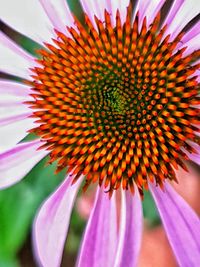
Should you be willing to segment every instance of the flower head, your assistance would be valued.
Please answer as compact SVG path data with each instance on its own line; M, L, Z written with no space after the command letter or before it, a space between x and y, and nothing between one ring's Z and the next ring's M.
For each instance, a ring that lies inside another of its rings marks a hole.
M145 5L144 0L134 4L130 1L125 1L124 5L119 1L80 1L84 10L84 24L72 16L65 1L50 1L41 0L35 6L47 20L52 22L51 40L48 35L47 39L39 53L40 59L35 59L23 51L2 33L0 39L3 44L2 48L11 58L10 62L5 59L1 69L7 73L14 74L26 79L21 86L10 81L1 82L3 87L13 90L17 97L22 96L24 104L18 104L19 109L23 108L19 115L2 118L8 124L12 124L14 120L29 122L31 125L23 124L23 134L19 133L8 147L17 146L0 154L0 159L7 168L7 159L14 158L13 169L17 163L13 153L26 156L33 153L24 170L19 169L16 175L12 173L4 178L2 186L7 186L21 179L43 156L50 154L49 162L58 161L57 172L67 167L67 178L54 194L50 197L41 209L35 223L35 247L42 265L55 267L59 265L71 211L77 191L84 177L85 189L93 182L103 185L113 196L110 200L106 193L99 189L95 206L88 224L79 259L79 266L105 266L135 266L141 238L141 205L138 192L143 196L143 190L150 188L164 223L170 241L179 262L183 266L187 266L191 263L196 266L200 259L200 244L193 230L189 229L187 223L191 218L191 225L196 225L198 232L200 225L199 220L187 205L173 190L169 184L169 180L178 181L177 171L180 167L187 171L186 161L192 160L199 164L199 67L200 51L198 42L199 38L199 23L187 24L200 12L187 1L174 1L169 8L169 13L164 17L161 9L165 1L148 1L149 5ZM120 229L117 230L115 190L123 188L122 194L121 217ZM38 140L33 142L17 144L27 132L36 133ZM185 236L181 235L171 218L168 206L185 232ZM184 245L187 239L196 252L192 256ZM27 35L27 29L17 20L16 29ZM12 62L15 58L19 59L20 72L12 68ZM53 257L54 239L59 230L58 247ZM104 247L102 260L98 263L100 255L97 245ZM7 13L2 12L2 16L6 23L10 22ZM129 246L132 259L127 258L126 250ZM29 37L41 42L40 38L30 33ZM184 17L189 7L191 12L185 21ZM129 236L128 229L133 231L135 237ZM175 231L178 237L178 243L173 236ZM108 244L105 237L101 237L101 232L108 237ZM18 87L22 91L21 95L17 93ZM182 207L186 210L186 214L182 214ZM95 236L96 240L91 240L91 234ZM6 94L6 90L2 89L2 94ZM46 252L46 243L50 252ZM46 222L46 230L42 229ZM155 185L159 185L163 192ZM185 248L187 253L183 255Z
M111 191L120 187L134 191L134 181L142 192L143 185L147 187L147 180L155 181L162 186L166 178L177 180L172 165L176 168L180 166L187 169L182 159L188 159L187 155L181 150L182 146L191 153L196 151L190 146L189 141L199 143L198 128L193 124L198 124L198 108L194 106L199 104L197 76L192 76L199 67L196 62L200 54L199 49L188 55L184 55L185 47L176 49L183 35L182 31L174 40L170 41L170 34L165 37L166 25L159 29L160 15L160 10L148 28L145 16L141 24L141 31L138 27L139 12L133 17L131 3L127 10L127 15L123 23L117 9L115 25L111 24L111 16L106 9L103 21L96 17L94 25L86 14L84 26L76 19L76 29L72 26L67 33L56 32L57 37L54 41L57 46L46 44L48 51L44 50L40 51L42 58L38 63L42 66L33 68L34 75L33 88L35 92L32 107L38 109L34 114L39 120L40 125L33 131L46 142L45 146L50 150L51 162L59 159L58 170L68 167L68 172L72 172L75 176L75 180L84 173L86 177L86 186L92 181L101 184L105 178L105 187L109 186Z

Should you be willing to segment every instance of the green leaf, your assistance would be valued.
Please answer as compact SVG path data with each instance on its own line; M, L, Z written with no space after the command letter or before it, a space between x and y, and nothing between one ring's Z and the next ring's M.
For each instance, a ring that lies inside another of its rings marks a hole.
M160 218L156 208L152 197L149 191L145 191L144 194L144 200L142 204L143 204L143 211L145 219L147 219L148 222L152 227L157 225L160 224Z
M18 267L20 266L16 258L8 257L10 258L0 257L0 266L3 267Z
M84 21L83 16L83 12L82 7L79 1L80 0L66 0L68 4L70 9L71 9L72 14L73 14L82 22Z
M64 171L56 175L54 173L56 168L55 164L48 166L44 166L47 160L48 159L44 159L25 177L23 181L17 184L12 187L7 189L0 192L0 259L2 254L5 257L13 257L19 250L22 246L27 237L33 220L36 212L41 203L58 185L62 181L64 177L65 172Z
M80 216L74 208L71 218L70 223L70 227L69 232L67 238L66 246L66 251L70 254L76 254L80 245L82 237L86 222Z

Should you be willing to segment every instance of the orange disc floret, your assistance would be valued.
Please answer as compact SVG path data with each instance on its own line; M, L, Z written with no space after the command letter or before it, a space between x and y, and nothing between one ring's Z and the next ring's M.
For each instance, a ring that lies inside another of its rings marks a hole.
M129 7L125 23L122 26L119 11L116 15L116 27L112 26L110 15L105 10L105 23L95 17L96 25L93 25L88 16L85 14L85 26L76 20L76 28L68 28L69 35L56 31L57 37L55 46L46 44L47 50L40 50L42 59L38 60L40 66L33 69L35 79L33 83L34 99L29 104L38 111L33 112L39 125L32 130L46 142L45 146L50 152L50 162L58 160L58 172L68 166L67 172L73 172L76 181L82 173L86 178L85 189L92 182L98 181L101 186L102 182L111 192L120 187L134 191L134 182L142 193L143 188L147 188L147 180L155 181L162 187L164 179L176 179L174 169L180 166L187 170L183 160L188 159L182 148L194 152L188 141L199 143L199 138L196 134L200 129L194 125L198 123L199 111L195 106L200 103L198 96L199 86L195 76L191 76L200 66L193 63L200 57L200 50L188 56L183 55L185 48L177 50L177 45L183 35L178 35L174 41L169 42L169 36L164 38L166 26L159 30L159 14L148 29L145 18L140 31L138 29L138 14L132 23L131 13Z

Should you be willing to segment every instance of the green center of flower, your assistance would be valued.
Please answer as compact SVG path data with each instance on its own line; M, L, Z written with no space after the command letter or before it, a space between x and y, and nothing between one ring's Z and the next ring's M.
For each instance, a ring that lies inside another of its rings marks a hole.
M148 29L145 18L140 32L138 28L138 15L132 23L131 13L129 8L125 24L121 24L119 11L116 15L116 26L112 26L110 15L105 11L105 23L97 19L95 27L86 15L84 27L76 20L78 31L73 28L68 29L72 37L67 37L64 33L56 32L59 37L55 41L57 46L47 45L48 51L42 49L41 54L44 58L39 61L41 67L34 68L35 78L33 89L35 90L34 99L31 103L32 107L39 110L33 113L39 120L40 125L32 130L46 142L46 146L50 151L50 162L58 160L58 171L66 167L68 172L73 172L76 181L83 173L86 177L86 187L92 182L104 183L105 187L109 186L111 192L121 186L134 192L134 182L142 193L143 187L148 187L148 180L155 181L161 186L166 178L176 180L174 169L180 166L186 169L183 159L188 159L182 148L186 149L190 152L195 152L189 142L190 141L199 143L199 139L196 133L198 129L195 125L199 123L197 114L199 110L194 106L199 104L198 91L199 86L195 76L191 76L199 67L193 63L199 58L199 51L195 51L191 56L183 57L184 48L176 51L176 47L183 35L178 36L173 42L169 42L169 36L163 38L165 28L159 30L159 14Z

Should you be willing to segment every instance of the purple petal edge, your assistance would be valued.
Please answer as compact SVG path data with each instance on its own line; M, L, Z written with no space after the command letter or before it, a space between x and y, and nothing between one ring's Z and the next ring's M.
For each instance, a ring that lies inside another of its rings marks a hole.
M75 184L71 185L73 177L69 175L64 181L58 188L45 202L40 209L33 225L33 244L36 260L39 266L44 267L59 267L61 262L63 250L68 229L70 221L71 214L73 207L74 201L78 191L83 178L79 178L79 179Z
M165 192L161 191L161 189L149 183L149 187L157 207L163 223L167 236L172 247L174 253L180 266L185 267L199 267L200 263L200 220L196 213L192 209L186 202L173 188L167 181L165 184Z
M110 200L109 195L99 188L96 195L96 199L94 207L89 219L84 236L80 252L78 261L76 267L112 267L114 262L117 243L117 226L116 205L115 192Z
M142 214L142 206L141 201L138 190L135 187L135 194L133 195L128 191L122 191L122 196L121 217L120 230L117 255L116 253L115 267L132 267L137 266L138 258L140 251L141 244L142 238L143 225Z

